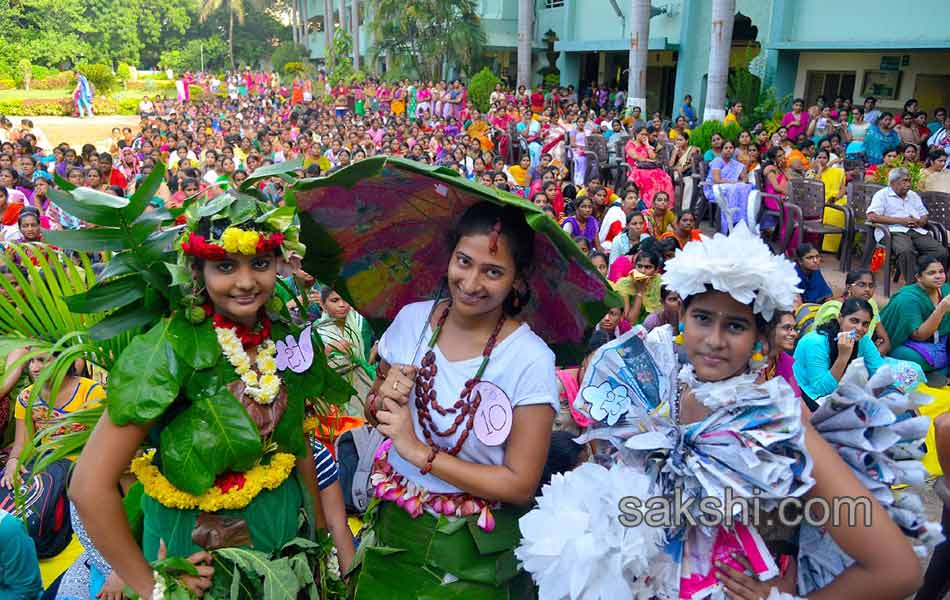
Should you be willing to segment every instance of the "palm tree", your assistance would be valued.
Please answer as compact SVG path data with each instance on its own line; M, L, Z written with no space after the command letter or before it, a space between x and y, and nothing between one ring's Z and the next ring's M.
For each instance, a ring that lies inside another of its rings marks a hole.
M328 70L331 67L332 41L334 26L334 14L332 0L324 0L324 48L325 64Z
M351 0L351 7L352 9L350 22L351 28L351 34L353 46L353 63L355 71L359 71L360 67L360 48L359 25L359 10L360 4L359 0Z
M199 21L204 22L208 19L210 15L227 5L229 17L228 42L229 48L229 61L232 70L235 70L233 37L235 17L242 26L245 20L245 11L244 0L202 0L202 5L199 12Z
M710 49L706 99L704 111L704 120L723 120L727 88L732 36L735 14L736 0L713 0L712 9L712 19L710 37Z
M646 114L646 74L647 70L651 5L650 0L631 0L631 32L629 56L628 88L627 99L627 106L639 106Z
M476 9L477 0L375 0L371 25L373 33L375 56L383 55L425 79L441 79L444 64L472 65L485 45L485 38Z
M534 0L519 0L518 25L517 68L517 85L529 87L531 83L532 45L532 37L534 10Z

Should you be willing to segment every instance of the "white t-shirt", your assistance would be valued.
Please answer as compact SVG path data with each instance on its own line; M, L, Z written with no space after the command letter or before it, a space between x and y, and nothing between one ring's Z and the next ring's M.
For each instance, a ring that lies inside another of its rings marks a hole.
M495 346L481 380L495 384L505 392L514 407L547 403L556 412L559 406L554 354L526 323ZM418 367L427 350L425 344L433 333L426 320L430 313L433 301L412 303L402 308L379 342L379 355L390 364L409 364L424 328L423 344L413 362ZM466 381L475 375L482 361L481 356L466 360L453 362L446 359L436 344L434 351L438 370L433 382L439 404L447 408L457 401ZM395 470L410 480L432 492L445 493L460 493L459 489L443 481L431 473L422 476L419 468L404 460L393 447L389 454L389 461ZM505 445L490 447L480 442L472 430L457 456L472 463L498 465L504 462ZM431 415L438 430L446 430L454 420L455 414L443 416L433 409ZM433 440L444 448L453 447L464 427L464 422L451 437L441 438L433 434ZM413 389L410 393L409 405L416 434L420 440L424 439L417 417Z

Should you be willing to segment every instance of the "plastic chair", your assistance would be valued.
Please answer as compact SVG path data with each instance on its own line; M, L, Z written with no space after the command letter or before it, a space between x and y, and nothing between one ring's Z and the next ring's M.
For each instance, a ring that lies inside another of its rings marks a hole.
M770 216L776 218L778 222L776 229L777 236L785 223L785 200L781 195L765 192L765 179L763 169L754 170L754 182L756 187L760 192L762 199L762 203L755 223L760 225L766 217ZM794 231L792 227L787 227L786 236L779 240L779 253L784 253L790 242ZM766 207L765 199L771 199L775 201L778 207L777 211Z
M819 180L808 180L796 179L790 181L788 206L793 223L805 233L811 233L819 235L822 242L825 235L832 234L841 234L841 241L838 252L839 266L844 273L850 269L850 254L851 238L853 230L853 215L851 210L847 205L842 206L826 202L825 187L823 182ZM825 209L833 209L843 213L845 221L844 227L823 223Z
M884 249L885 259L883 264L884 272L884 292L886 296L890 296L891 282L891 270L890 261L892 252L890 231L886 226L873 224L867 221L867 209L873 196L882 186L861 181L854 181L848 184L847 190L848 206L851 210L853 218L853 229L855 234L862 233L865 239L863 249L862 268L869 268L875 249L879 246ZM881 236L880 242L876 239L878 232Z
M934 191L929 191L920 193L924 205L928 212L928 225L932 225L935 230L935 235L939 233L938 239L946 246L950 243L950 193Z

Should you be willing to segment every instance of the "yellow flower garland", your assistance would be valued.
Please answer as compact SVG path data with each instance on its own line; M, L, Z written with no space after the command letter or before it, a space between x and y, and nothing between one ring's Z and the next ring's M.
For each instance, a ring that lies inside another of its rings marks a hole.
M296 457L291 453L275 453L269 465L258 464L244 473L245 483L243 488L225 493L215 486L198 496L179 490L162 475L158 468L151 464L156 450L150 450L140 457L133 460L131 466L132 472L144 486L145 493L166 507L183 510L198 509L204 512L214 512L222 510L239 510L245 508L261 491L274 489L278 487L287 479L295 465Z

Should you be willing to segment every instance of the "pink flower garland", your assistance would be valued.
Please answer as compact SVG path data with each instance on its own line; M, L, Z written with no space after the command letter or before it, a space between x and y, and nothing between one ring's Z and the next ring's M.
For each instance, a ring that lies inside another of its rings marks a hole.
M501 504L492 502L466 494L432 494L423 487L408 480L393 469L388 460L388 454L392 440L388 440L379 447L375 457L370 480L374 496L382 500L394 502L412 517L417 518L427 511L434 516L443 516L460 518L478 514L477 526L487 532L492 532L495 526L495 520L490 508L496 508Z

